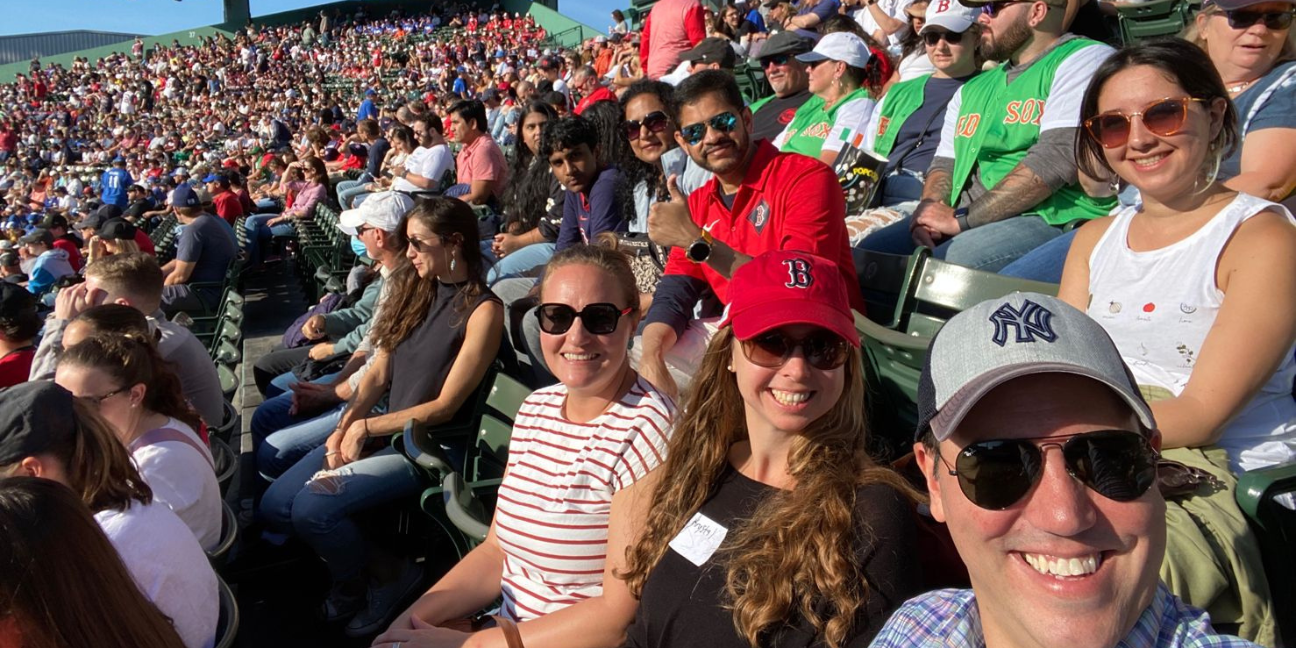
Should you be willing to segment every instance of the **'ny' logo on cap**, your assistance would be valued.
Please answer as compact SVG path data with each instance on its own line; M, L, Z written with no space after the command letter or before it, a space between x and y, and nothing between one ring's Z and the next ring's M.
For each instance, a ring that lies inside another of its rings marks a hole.
M796 288L807 289L814 283L814 279L811 273L811 267L808 261L797 258L782 261L789 271L789 281L784 285L789 288Z
M1052 312L1032 301L1026 300L1018 311L1011 304L1005 303L988 318L996 326L992 341L1002 347L1006 345L1009 327L1014 329L1016 343L1034 343L1037 337L1052 344L1058 337L1051 326Z

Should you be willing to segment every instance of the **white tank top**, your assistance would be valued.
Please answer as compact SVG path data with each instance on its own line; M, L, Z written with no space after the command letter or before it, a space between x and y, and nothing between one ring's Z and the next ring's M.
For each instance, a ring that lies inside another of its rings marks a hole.
M1127 246L1129 226L1138 209L1129 206L1119 211L1089 257L1091 299L1087 312L1108 331L1142 389L1151 397L1179 397L1189 380L1198 355L1226 296L1216 285L1216 263L1233 232L1248 218L1268 208L1296 221L1284 207L1253 196L1241 194L1196 232L1181 241L1156 250L1134 252ZM1295 349L1289 349L1282 365L1238 415L1227 423L1218 445L1227 450L1234 472L1296 461L1296 403L1292 396L1293 379L1296 375ZM1290 299L1294 297L1275 295L1274 299Z

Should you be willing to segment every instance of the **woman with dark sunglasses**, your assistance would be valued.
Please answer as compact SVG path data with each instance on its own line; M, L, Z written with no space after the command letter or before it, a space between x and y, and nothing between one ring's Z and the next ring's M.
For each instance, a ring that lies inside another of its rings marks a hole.
M1211 59L1236 107L1241 145L1222 160L1218 178L1229 188L1285 204L1289 208L1296 207L1296 113L1290 108L1296 104L1296 40L1291 29L1296 3L1291 0L1208 0L1184 36L1203 49Z
M696 164L678 144L674 136L678 127L669 115L674 88L665 82L644 80L634 84L621 96L620 103L623 113L622 134L628 142L633 158L622 165L622 171L633 192L635 218L628 226L629 231L646 233L649 208L666 192L667 180L672 173L678 175L678 185L685 196L709 180L713 174Z
M546 267L536 314L541 324L543 354L559 383L530 394L517 415L510 444L508 464L492 526L485 540L403 614L374 645L404 642L421 646L505 645L502 630L485 630L471 637L450 629L426 627L469 616L503 596L500 614L515 623L528 648L618 647L637 605L617 576L623 567L632 524L645 514L641 480L663 460L675 404L630 368L627 348L640 317L634 278L623 255L607 248L579 244L557 253Z
M1228 466L1238 472L1296 460L1296 404L1289 395L1296 370L1292 351L1296 336L1296 303L1272 296L1296 294L1296 228L1289 212L1280 205L1230 189L1215 176L1221 160L1233 147L1237 134L1236 115L1224 85L1204 53L1181 40L1124 49L1099 69L1080 107L1083 129L1077 147L1080 167L1094 177L1114 176L1138 189L1143 202L1079 230L1066 262L1060 294L1068 303L1085 309L1110 332L1141 385L1154 396L1153 406L1167 448L1219 446L1228 451Z
M700 646L723 648L867 645L892 610L920 588L912 522L911 488L897 475L868 457L863 366L845 284L832 261L800 251L773 251L756 257L735 272L725 319L709 345L668 446L666 463L648 478L650 503L623 576L641 605L627 636L629 648Z

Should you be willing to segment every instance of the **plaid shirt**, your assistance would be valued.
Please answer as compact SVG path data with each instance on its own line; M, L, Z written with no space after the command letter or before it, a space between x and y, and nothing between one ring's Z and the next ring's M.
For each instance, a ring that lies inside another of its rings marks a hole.
M986 644L973 590L946 589L926 593L908 601L894 613L872 642L871 648L914 648L918 647L985 648ZM1136 624L1116 648L1249 648L1257 645L1233 636L1216 634L1210 624L1209 614L1181 602L1164 584L1160 584L1151 605L1141 614Z

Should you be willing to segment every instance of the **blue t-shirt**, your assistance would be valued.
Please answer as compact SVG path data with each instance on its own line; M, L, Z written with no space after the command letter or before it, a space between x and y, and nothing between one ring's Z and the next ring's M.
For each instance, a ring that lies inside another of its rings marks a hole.
M126 190L134 181L129 172L122 168L112 168L105 172L101 179L101 196L104 204L112 204L124 209L128 203Z
M1239 133L1242 138L1255 131L1273 128L1296 129L1296 111L1292 110L1296 103L1296 61L1279 65L1234 99L1239 125ZM1240 174L1240 164L1243 145L1241 141L1231 155L1222 160L1218 176L1222 182Z
M614 166L600 172L595 180L588 196L567 190L564 200L564 213L556 244L556 252L573 245L592 242L598 234L608 231L625 232L628 226L623 216L624 208L617 196L617 186L621 181L621 174Z
M454 82L452 87L452 91L454 94L462 96L466 91L466 84L462 78L456 78Z
M363 120L363 119L376 118L378 114L374 102L370 99L366 98L360 105L357 114L357 121Z
M238 247L232 230L225 221L207 214L204 214L185 226L178 236L176 260L194 263L195 267L188 280L189 283L206 282L220 282L224 280L230 263L237 253Z

